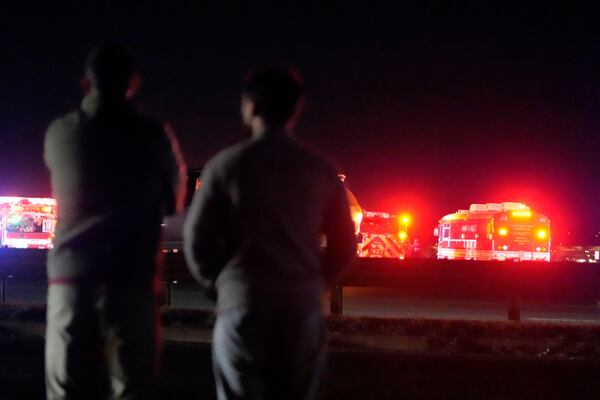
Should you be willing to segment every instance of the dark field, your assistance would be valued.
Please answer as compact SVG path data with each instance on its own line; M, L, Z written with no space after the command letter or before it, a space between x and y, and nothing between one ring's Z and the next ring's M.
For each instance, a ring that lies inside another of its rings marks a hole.
M600 328L592 325L567 325L527 323L450 321L436 320L329 317L328 322L329 360L322 398L333 399L497 399L543 398L547 399L596 398L600 395ZM164 312L167 340L165 348L160 398L179 399L215 398L210 363L210 330L214 317L210 311L169 309ZM43 307L0 307L0 399L42 399L44 387L43 372Z

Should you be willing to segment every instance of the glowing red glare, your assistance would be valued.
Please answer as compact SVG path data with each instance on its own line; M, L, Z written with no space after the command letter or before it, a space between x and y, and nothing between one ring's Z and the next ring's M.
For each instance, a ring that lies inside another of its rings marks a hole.
M508 233L508 229L506 228L499 228L498 230L498 234L501 236L506 236Z

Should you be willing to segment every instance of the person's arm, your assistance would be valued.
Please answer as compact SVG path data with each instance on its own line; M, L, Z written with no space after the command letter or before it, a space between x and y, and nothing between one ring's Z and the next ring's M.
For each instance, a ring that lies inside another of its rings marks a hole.
M201 177L201 186L194 196L184 226L184 251L188 267L195 279L207 288L211 290L224 264L224 244L221 229L227 216L228 201L222 187L222 183L215 174L209 163L204 170Z
M165 183L164 194L165 192L165 215L172 215L183 211L185 195L187 174L185 164L179 144L173 130L170 125L165 124L164 128L164 132L167 139L167 145L168 149L163 161L163 167Z
M58 121L53 121L47 129L44 138L44 143L43 156L46 167L51 172L55 165L56 159L61 160L61 154L59 154L60 147L57 142L57 132L60 130Z
M323 252L322 263L322 267L325 283L329 287L335 285L343 271L349 266L356 253L356 246L355 227L350 215L350 211L346 194L343 184L336 178L331 196L329 200L324 221L323 232L326 236L327 245Z

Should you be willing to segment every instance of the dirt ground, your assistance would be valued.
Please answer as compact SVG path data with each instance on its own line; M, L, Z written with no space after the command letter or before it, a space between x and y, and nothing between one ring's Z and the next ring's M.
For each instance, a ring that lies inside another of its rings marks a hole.
M451 321L447 320L358 318L341 318L329 317L328 322L329 342L331 346L351 346L374 350L397 350L433 354L460 355L485 355L527 357L561 359L600 360L600 327L589 325L574 325L510 322Z

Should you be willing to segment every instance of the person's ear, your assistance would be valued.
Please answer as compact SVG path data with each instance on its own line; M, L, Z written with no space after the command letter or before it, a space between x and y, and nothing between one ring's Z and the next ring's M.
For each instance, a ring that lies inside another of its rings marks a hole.
M140 88L142 83L141 77L138 73L134 73L129 82L129 86L126 92L126 97L129 99L133 98L136 95Z
M80 88L84 96L89 94L91 90L92 85L90 79L85 75L80 78L79 84Z

